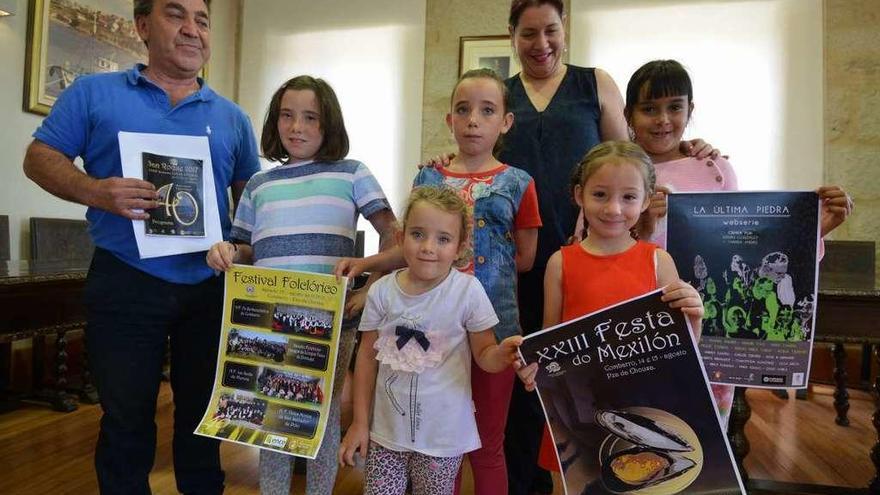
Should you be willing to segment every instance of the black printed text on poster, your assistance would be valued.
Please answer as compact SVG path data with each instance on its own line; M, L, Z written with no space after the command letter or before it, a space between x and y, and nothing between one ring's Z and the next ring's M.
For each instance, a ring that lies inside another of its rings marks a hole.
M144 222L146 234L151 235L196 237L205 237L203 202L203 164L201 160L166 156L143 152L142 157L144 180L152 183L157 189L159 207L149 210L150 218Z
M322 371L327 369L327 361L330 348L326 345L291 339L288 348L288 355L291 357L290 364Z
M272 327L272 318L273 310L275 305L271 303L245 300L246 299L233 299L231 319L233 323L269 329Z
M527 337L520 349L526 363L538 363L537 385L561 466L568 494L600 494L634 492L650 488L652 493L702 493L739 494L742 490L732 455L718 420L708 384L684 315L661 301L658 291Z

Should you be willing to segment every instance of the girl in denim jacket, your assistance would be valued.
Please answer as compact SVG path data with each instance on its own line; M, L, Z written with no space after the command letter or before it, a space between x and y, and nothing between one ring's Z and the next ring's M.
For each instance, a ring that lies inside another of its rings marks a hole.
M473 209L472 221L473 235L467 241L465 260L459 270L476 276L486 291L500 321L494 328L497 341L521 333L516 295L517 273L531 270L536 250L538 229L541 225L534 181L527 172L498 161L495 157L501 138L513 125L513 114L507 111L507 90L501 79L490 69L475 69L464 74L454 88L446 121L458 145L458 152L447 167L439 168L423 167L414 180L414 187L443 185L453 188ZM507 493L507 477L503 446L504 432L515 373L509 368L500 373L488 373L473 365L471 379L477 424L482 447L468 454L474 474L475 494ZM368 270L388 271L403 266L402 253L397 249L363 259L346 259L337 264L336 274L353 276Z

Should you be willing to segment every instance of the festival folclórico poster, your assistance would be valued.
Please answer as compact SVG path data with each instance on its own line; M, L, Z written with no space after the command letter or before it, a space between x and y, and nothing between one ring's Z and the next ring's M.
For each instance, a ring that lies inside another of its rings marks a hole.
M224 309L216 375L210 403L195 433L206 436L313 459L321 446L328 420L333 386L334 378L344 306L347 278L337 279L331 275L234 265L225 275Z

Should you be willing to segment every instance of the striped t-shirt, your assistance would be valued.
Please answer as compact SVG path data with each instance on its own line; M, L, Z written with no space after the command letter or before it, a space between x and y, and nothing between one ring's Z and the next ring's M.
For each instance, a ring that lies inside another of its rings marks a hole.
M315 162L281 165L269 170L258 172L248 181L237 208L231 235L234 241L250 244L253 248L254 265L258 266L324 273L331 273L339 258L353 256L358 214L366 218L390 206L378 182L363 163L351 159L332 162Z

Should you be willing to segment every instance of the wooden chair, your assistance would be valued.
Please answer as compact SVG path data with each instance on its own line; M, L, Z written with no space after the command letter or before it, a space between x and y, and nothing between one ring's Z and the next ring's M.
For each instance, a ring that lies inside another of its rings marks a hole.
M826 241L825 246L826 250L820 266L819 286L820 290L858 291L871 291L875 285L875 243L871 241ZM817 331L814 341L831 343L831 358L834 365L832 374L835 387L834 404L837 414L835 421L838 425L845 426L849 425L848 412L849 408L848 377L846 362L847 354L844 343L857 344L858 342L839 340L833 337L827 338ZM871 344L862 342L860 382L865 386L870 380ZM819 311L823 310L820 304Z
M871 241L825 241L825 254L820 264L819 289L873 289L875 276L875 243Z
M94 249L94 245L88 233L88 222L83 220L50 218L30 217L30 237L31 259L37 261L82 260L91 259Z
M86 220L30 217L30 237L31 259L34 263L60 261L85 260L92 258L94 245L88 233L88 224ZM68 328L47 332L56 334L56 342L54 388L47 391L38 391L38 396L51 402L56 409L69 411L77 408L68 393L67 336ZM82 338L82 386L78 393L82 401L89 403L98 403L97 392L91 382L88 364L85 337ZM43 359L45 348L45 333L37 332L34 336L34 379L37 387L41 387L44 364Z
M8 215L0 215L0 261L8 261L10 258L10 240L9 219Z

